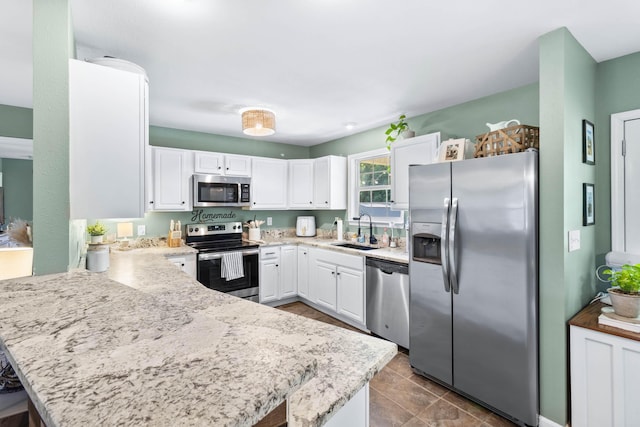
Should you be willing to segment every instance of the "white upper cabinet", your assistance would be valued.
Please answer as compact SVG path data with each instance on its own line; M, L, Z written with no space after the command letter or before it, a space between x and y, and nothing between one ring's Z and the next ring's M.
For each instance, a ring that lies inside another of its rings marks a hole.
M252 160L251 205L251 209L287 209L288 169L288 163L286 160L254 157Z
M69 103L70 147L69 157L70 199L70 215L71 219L96 218L139 218L144 216L145 206L145 148L148 142L148 117L147 100L148 86L145 76L137 73L71 59L69 63Z
M333 156L328 156L315 159L314 164L314 175L313 204L315 208L322 209L347 209L347 160L345 157Z
M289 160L289 208L296 208L309 209L313 207L314 175L314 159L301 159L299 160Z
M409 203L409 165L418 164L428 164L437 162L437 151L440 144L440 132L437 132L404 140L400 140L393 143L391 147L391 208L397 210L407 210Z
M153 197L150 203L154 210L159 211L191 211L192 205L190 190L190 178L193 173L192 151L160 147L152 147L153 187Z
M225 154L212 152L194 151L194 172L199 174L222 175L251 177L251 156Z

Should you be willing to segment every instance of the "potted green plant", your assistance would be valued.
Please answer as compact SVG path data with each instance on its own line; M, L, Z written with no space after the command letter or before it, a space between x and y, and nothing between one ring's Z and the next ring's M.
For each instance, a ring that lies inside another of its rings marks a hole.
M621 316L635 318L640 315L640 264L630 265L625 263L620 270L616 270L608 269L603 271L604 274L609 274L609 282L614 286L608 290L615 313Z
M108 231L105 226L97 221L95 224L87 226L87 231L90 236L90 242L94 244L102 243L104 234Z
M387 148L389 151L391 148L391 144L395 141L401 136L404 138L410 138L415 136L415 132L410 129L408 124L405 120L407 115L403 114L399 117L398 121L390 124L388 129L385 131Z

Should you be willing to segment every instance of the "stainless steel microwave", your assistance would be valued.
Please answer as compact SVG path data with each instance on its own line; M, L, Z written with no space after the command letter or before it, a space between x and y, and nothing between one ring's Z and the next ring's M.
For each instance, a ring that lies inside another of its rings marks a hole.
M250 206L250 188L251 178L245 177L234 177L211 175L196 175L193 175L193 207L200 207L245 206Z

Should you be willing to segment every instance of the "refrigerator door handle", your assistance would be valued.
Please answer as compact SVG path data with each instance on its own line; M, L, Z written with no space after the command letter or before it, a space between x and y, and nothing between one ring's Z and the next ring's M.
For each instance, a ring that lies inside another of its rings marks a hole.
M454 294L458 294L459 291L457 275L457 269L455 248L456 230L457 221L458 199L453 197L451 204L451 212L449 218L448 250L449 268L449 275Z
M440 246L441 263L444 282L445 291L450 293L449 268L448 259L447 236L449 216L450 206L450 199L445 197L444 202L444 206L443 210Z

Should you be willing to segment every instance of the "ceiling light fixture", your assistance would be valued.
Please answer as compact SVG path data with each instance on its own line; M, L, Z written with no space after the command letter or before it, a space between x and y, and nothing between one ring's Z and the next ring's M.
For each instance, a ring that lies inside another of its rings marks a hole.
M241 110L242 116L242 128L244 134L252 136L267 136L275 134L275 113L270 110L262 108L249 108Z

